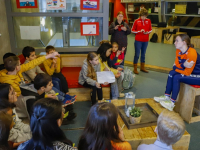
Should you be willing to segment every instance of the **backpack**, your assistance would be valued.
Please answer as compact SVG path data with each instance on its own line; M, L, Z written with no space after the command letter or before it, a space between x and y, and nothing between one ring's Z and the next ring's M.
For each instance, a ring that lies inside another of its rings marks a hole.
M150 41L156 43L158 39L158 35L155 33L154 33L151 38Z
M129 88L133 87L134 82L135 80L135 76L131 70L126 67L124 71L123 87L125 89L131 89Z

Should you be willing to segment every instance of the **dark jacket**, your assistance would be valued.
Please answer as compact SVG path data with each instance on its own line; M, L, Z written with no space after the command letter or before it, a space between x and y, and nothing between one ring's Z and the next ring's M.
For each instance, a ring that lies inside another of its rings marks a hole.
M127 29L126 31L121 30L121 31L113 29L115 28L115 26L119 25L118 21L117 20L114 22L112 22L109 28L109 35L111 35L111 43L113 42L117 42L119 46L119 50L123 49L121 48L123 47L127 47L127 34L128 36L131 32L131 31L127 23L122 21L121 25L125 26Z

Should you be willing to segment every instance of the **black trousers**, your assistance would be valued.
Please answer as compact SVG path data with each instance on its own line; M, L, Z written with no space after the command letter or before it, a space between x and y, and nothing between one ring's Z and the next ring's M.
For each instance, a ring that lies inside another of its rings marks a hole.
M61 86L60 84L61 90L62 91L65 93L68 93L69 92L68 88L68 84L66 79L60 71L59 73L55 73L51 76L54 77L61 79L60 80Z
M95 86L89 85L86 81L83 85L83 86L88 88L92 88L91 97L92 105L93 105L97 102L96 99L96 93L97 91L98 100L102 100L103 95L102 92L102 88L98 88Z

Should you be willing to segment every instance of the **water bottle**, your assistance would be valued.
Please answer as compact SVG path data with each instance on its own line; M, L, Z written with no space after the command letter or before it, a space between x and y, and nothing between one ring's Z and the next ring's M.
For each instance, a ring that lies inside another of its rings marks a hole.
M129 93L125 93L125 113L129 107L134 107L135 105L135 94L132 92L127 92Z

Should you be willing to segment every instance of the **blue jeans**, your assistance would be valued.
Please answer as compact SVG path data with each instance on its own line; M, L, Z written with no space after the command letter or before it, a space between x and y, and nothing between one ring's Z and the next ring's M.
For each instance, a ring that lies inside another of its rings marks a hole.
M145 57L146 51L148 44L148 42L144 42L136 41L135 39L135 45L134 43L135 47L135 53L134 60L134 64L137 64L138 62L139 57L140 53L140 49L141 51L141 63L144 63L145 61Z
M60 101L64 101L65 97L65 93L64 93L56 88L55 87L51 87L53 88L51 89L55 91L55 93L59 93L59 95L57 95L57 96Z
M200 77L196 77L186 76L179 73L173 70L171 70L168 77L166 89L165 94L170 95L171 95L171 98L174 100L176 100L180 89L180 82L185 83L191 85L200 85ZM172 92L172 95L171 94Z
M52 77L53 88L54 86L56 89L60 90L60 79L55 77Z
M121 93L123 89L122 86L122 79L123 81L122 76L118 77L120 78L115 78L115 82L113 83L111 83L111 91L112 99L118 99L119 95L119 93Z

